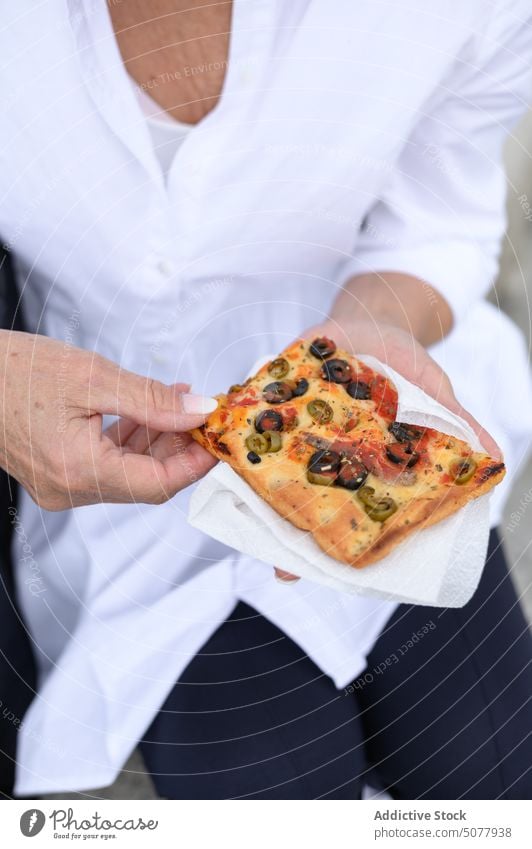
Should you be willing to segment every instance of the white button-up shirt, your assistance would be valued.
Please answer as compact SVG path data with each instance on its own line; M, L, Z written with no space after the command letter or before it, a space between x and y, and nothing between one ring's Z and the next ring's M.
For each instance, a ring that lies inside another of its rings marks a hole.
M69 344L95 350L131 370L168 382L189 381L197 392L214 393L241 379L257 357L279 350L302 329L323 319L345 278L363 270L399 270L424 278L443 293L455 313L456 329L432 352L453 379L459 399L491 430L504 449L510 473L494 499L496 521L506 488L527 450L532 421L532 402L523 341L509 320L481 300L494 278L504 219L503 139L523 109L529 92L532 33L528 1L448 0L339 0L334 5L323 0L235 0L228 69L219 105L186 136L164 181L140 106L124 69L104 2L6 3L0 34L4 99L0 136L0 234L17 258L26 314L32 329L66 341L58 371L68 367ZM39 654L40 689L21 729L17 792L27 795L53 790L83 789L110 782L187 664L240 598L249 602L293 637L340 687L364 669L364 658L390 611L384 602L365 616L355 600L302 581L289 589L273 582L270 567L245 559L186 526L187 490L164 505L99 505L49 515L23 495L17 520L34 562L22 559L19 532L14 549L20 600Z

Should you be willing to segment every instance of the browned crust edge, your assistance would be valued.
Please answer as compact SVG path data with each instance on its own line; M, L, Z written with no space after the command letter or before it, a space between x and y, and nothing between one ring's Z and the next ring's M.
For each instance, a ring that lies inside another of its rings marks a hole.
M204 427L194 429L189 432L193 439L209 452L211 455L217 459L227 461L227 457L220 452L216 451L213 443L207 438Z
M354 568L363 568L382 559L415 531L434 525L456 512L467 503L490 491L502 480L506 472L503 463L499 471L480 482L475 481L469 486L459 485L447 486L441 485L431 496L415 499L397 514L395 523L385 524L379 538L371 543L368 548L354 559L350 553L346 527L341 506L332 521L316 525L316 509L312 501L306 501L301 498L302 491L301 484L296 481L287 483L273 491L268 488L261 476L241 463L234 457L216 449L215 443L208 438L204 427L190 431L192 437L216 458L229 463L278 514L300 529L311 533L319 546L328 556Z
M350 554L345 522L340 508L332 521L315 526L315 509L311 503L297 506L299 485L295 483L284 487L275 493L274 498L267 499L280 515L288 519L300 529L311 532L318 545L326 554L343 563L355 568L363 568L387 556L393 549L416 531L433 525L453 514L466 504L488 492L505 476L504 467L500 472L475 487L464 490L463 486L456 485L449 487L442 486L429 497L424 497L413 501L395 515L396 522L383 527L383 532L368 548L354 559Z

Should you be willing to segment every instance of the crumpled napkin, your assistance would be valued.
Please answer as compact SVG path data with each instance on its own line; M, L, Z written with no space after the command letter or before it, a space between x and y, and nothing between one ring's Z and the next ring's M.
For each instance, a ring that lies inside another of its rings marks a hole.
M485 561L489 534L489 493L474 500L453 515L431 527L414 533L379 562L359 570L342 564L324 553L309 533L298 529L281 517L242 479L225 463L219 463L200 483L190 499L188 521L192 526L245 554L310 580L347 593L377 597L396 602L444 607L463 607L472 596L478 584ZM389 367L371 356L359 355L359 359L391 380L399 393L397 421L434 428L467 441L474 450L483 450L478 439L468 424ZM251 370L252 374L268 359L264 358Z

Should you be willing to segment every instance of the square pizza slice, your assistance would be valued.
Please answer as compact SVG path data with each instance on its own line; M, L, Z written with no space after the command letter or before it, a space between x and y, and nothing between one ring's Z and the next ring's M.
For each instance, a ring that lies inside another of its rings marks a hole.
M396 421L398 393L391 381L354 357L337 349L333 341L324 337L313 341L297 341L241 385L232 386L227 394L217 396L219 405L202 427L192 432L193 437L217 458L226 462L287 521L312 535L324 552L343 563L360 569L380 559L411 534L441 520L494 487L505 475L505 465L484 453L474 452L466 442L438 431Z

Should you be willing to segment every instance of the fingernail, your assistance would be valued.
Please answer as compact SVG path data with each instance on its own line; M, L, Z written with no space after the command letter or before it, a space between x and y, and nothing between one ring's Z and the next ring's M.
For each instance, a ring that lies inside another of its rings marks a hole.
M187 414L205 415L212 412L217 408L218 404L217 400L213 398L194 394L188 393L182 395L183 410Z
M280 573L278 570L274 569L274 577L277 582L284 584L289 584L297 582L300 578L297 576L289 575L286 573Z

